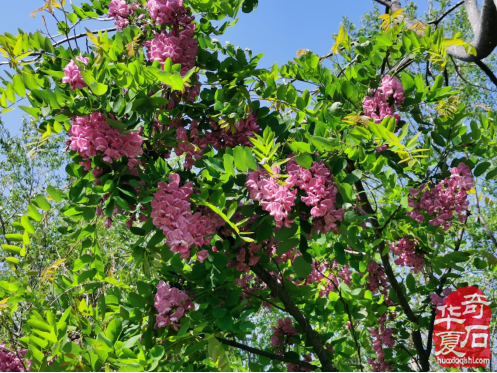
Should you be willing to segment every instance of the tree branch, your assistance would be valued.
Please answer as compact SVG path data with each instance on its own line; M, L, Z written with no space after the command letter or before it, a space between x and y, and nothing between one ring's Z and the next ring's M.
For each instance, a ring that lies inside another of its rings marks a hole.
M488 234L495 248L497 249L497 241L489 227L481 212L478 195L478 191L475 185L475 195L474 195L477 212L478 217Z
M412 310L401 286L400 285L390 264L389 253L383 254L386 242L384 240L379 244L378 251L381 256L382 263L390 283L408 320L413 323L418 324L418 318ZM361 196L366 213L371 215L370 221L375 231L376 238L382 238L382 230L376 217L365 190L360 179L354 183L358 192ZM411 336L414 344L423 370L428 372L429 368L429 356L426 352L423 345L423 340L419 329L417 330L413 330ZM353 171L355 168L354 163L350 160L348 160L348 165L349 171Z
M488 77L490 80L491 81L497 86L497 78L490 68L482 61L480 60L476 60L475 63Z
M87 36L87 33L80 33L82 34L77 34L60 40L53 43L52 44L53 47L56 47L64 43L69 41L74 40ZM17 62L20 63L31 63L36 61L46 52L41 52L43 53L32 53L31 56L38 56L35 58L30 60L24 61L24 60ZM101 30L94 30L90 32L92 33L105 32L112 32L118 30L116 29L118 28L114 27L113 28L109 28ZM5 62L0 62L0 66L2 65L6 65L10 64L10 61L3 61Z
M220 337L216 337L217 340L223 344L238 348L251 353L266 357L272 360L275 360L293 364L312 370L315 370L319 368L318 366L301 361L290 360L284 356L268 352L251 347L232 340L225 339Z
M448 9L444 12L436 19L432 21L429 21L428 24L433 24L436 26L448 15L460 6L466 1L462 0L461 0L453 6ZM473 0L468 0L471 1Z
M464 0L465 6L469 21L471 25L474 35L477 35L479 32L481 18L479 9L478 8L477 0Z
M313 330L308 320L304 316L294 302L291 297L281 284L276 281L259 263L249 268L263 281L266 283L275 296L279 298L285 307L286 311L296 320L304 332L308 343L313 347L314 352L321 362L321 369L324 371L337 371L333 365L327 351L324 348L323 344L319 338L318 334Z

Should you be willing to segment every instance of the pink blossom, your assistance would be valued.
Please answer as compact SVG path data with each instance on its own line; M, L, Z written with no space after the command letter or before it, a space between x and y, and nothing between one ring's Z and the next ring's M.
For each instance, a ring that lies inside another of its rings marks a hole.
M150 15L154 21L157 25L172 24L176 24L180 22L185 22L184 18L187 13L187 11L183 5L183 0L148 0L147 5Z
M463 223L467 217L467 211L469 207L468 194L466 193L474 187L474 179L468 166L462 162L456 167L450 169L451 176L443 180L435 186L431 188L424 184L421 185L419 190L409 189L409 206L414 207L413 211L407 213L410 217L420 223L424 221L425 217L423 212L433 217L428 222L434 226L442 226L446 231L451 225L451 221L455 215Z
M19 360L22 359L27 352L27 350L20 350L16 353L12 352L5 348L5 344L1 342L0 347L0 372L21 372L30 371L31 361L27 359Z
M278 167L273 167L273 177L266 171L254 171L249 173L245 184L250 194L250 198L255 201L260 201L263 209L268 212L275 220L277 228L284 225L288 226L292 222L287 218L295 203L295 198L297 193L297 189L291 190L292 184L280 181L279 178L280 171Z
M423 255L416 253L415 248L417 245L417 241L412 241L406 238L402 238L396 243L391 243L390 247L391 251L397 255L397 258L394 263L398 265L412 267L414 273L417 273L424 268L424 262Z
M199 247L209 244L212 236L220 226L224 225L224 221L216 214L212 216L206 216L199 212L192 212L190 197L193 192L193 183L190 182L180 187L180 177L176 174L169 174L170 184L161 181L158 185L158 190L154 195L154 199L151 203L152 210L151 217L154 225L158 228L162 230L166 238L166 242L172 252L180 252L182 260L190 257L190 249L193 247Z
M113 18L118 17L128 18L130 15L130 10L125 0L112 0L109 5L109 7L108 16Z
M235 122L232 126L225 129L220 128L219 124L215 122L211 122L211 131L206 133L206 140L210 145L216 149L234 148L238 145L249 147L253 147L253 145L249 138L255 138L254 134L258 132L260 128L257 122L257 117L254 113L250 112L247 118Z
M369 274L367 280L368 280L367 289L371 291L374 295L380 292L387 298L389 289L390 289L390 285L388 279L384 270L379 264L372 260L368 265L367 270Z
M368 363L372 365L373 368L372 371L377 372L389 372L393 370L393 366L384 360L385 353L383 349L383 345L384 345L390 348L394 347L395 342L393 338L393 334L394 330L385 326L386 320L386 314L383 314L378 321L379 326L378 328L370 329L369 330L373 338L373 349L377 355L377 359L368 358Z
M72 58L71 61L67 64L63 70L65 75L62 79L62 83L69 83L72 90L76 89L80 89L86 87L87 85L83 79L80 68L75 62ZM75 57L78 61L86 65L88 64L88 58L84 57Z
M302 366L290 363L287 363L287 371L290 372L311 372L311 370ZM311 354L309 353L303 356L304 359L302 360L307 363L311 363L312 361Z
M305 279L305 284L310 285L316 282L320 283L320 297L328 297L329 293L336 291L336 286L339 286L342 282L350 286L352 281L350 268L348 264L344 265L341 269L337 261L335 259L330 263L322 262L324 263L314 262L312 263L313 269L309 276Z
M309 170L305 169L298 165L293 158L287 164L287 173L291 176L285 181L289 184L294 185L305 192L307 195L301 198L304 203L311 208L310 214L313 219L313 231L322 233L331 232L337 233L337 223L343 220L344 214L344 210L335 208L336 198L338 191L333 181L333 178L330 172L323 162L314 162Z
M68 144L72 150L77 151L80 156L86 161L95 156L99 155L103 156L104 161L110 163L125 156L130 160L135 159L143 153L141 146L143 141L140 135L136 132L132 132L124 134L119 130L110 126L106 121L105 115L95 112L88 116L80 117L74 117L72 125L69 131L70 138ZM134 167L140 162L133 162L127 165Z
M197 260L201 263L203 263L206 258L207 260L208 255L208 251L206 250L201 250L197 252Z
M277 319L277 326L272 326L273 332L271 339L271 343L272 347L279 347L279 353L282 354L283 352L283 344L289 337L297 335L299 332L293 326L292 320L288 316L284 319Z
M390 77L389 75L385 75L382 79L381 83L377 90L374 92L373 96L366 96L363 101L363 108L365 112L365 115L370 117L377 123L381 123L386 116L395 117L397 124L400 119L399 114L395 112L395 106L399 107L404 100L404 89L397 77Z
M187 294L177 288L173 287L161 280L157 285L157 292L154 299L154 305L158 313L156 317L156 321L154 327L157 329L171 326L176 332L179 328L181 319L188 311L194 307Z
M158 34L147 44L148 48L147 54L149 61L160 61L162 67L168 58L171 58L172 64L181 64L181 73L184 75L195 66L198 44L197 39L193 38L195 28L195 24L188 24L177 36L172 32L169 33L165 32Z

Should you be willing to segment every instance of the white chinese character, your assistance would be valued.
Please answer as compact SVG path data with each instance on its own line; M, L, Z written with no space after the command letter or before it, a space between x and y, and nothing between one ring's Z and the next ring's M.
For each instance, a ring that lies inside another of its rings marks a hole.
M464 296L464 298L472 298L469 300L461 303L461 305L466 305L466 309L463 313L463 315L471 313L475 313L478 304L480 304L480 314L477 316L473 316L473 318L481 319L483 315L483 306L486 305L488 306L490 303L485 301L487 300L486 296L485 296L481 294L475 293L476 294Z
M484 348L488 347L488 334L486 333L473 333L472 336L472 341L471 346L472 348L477 347L484 347ZM467 330L467 334L465 340L461 342L461 347L465 347L467 343L472 330L477 329L489 329L489 326L481 325L469 325L471 326L466 326L465 329ZM484 342L478 342L474 341L478 338L483 338Z
M435 355L441 355L439 354L445 355L450 354L448 353L453 352L456 356L461 357L466 354L461 352L454 350L458 345L461 334L466 333L464 332L449 331L447 332L436 333L437 336L441 336L441 342L439 346L443 348L435 353Z

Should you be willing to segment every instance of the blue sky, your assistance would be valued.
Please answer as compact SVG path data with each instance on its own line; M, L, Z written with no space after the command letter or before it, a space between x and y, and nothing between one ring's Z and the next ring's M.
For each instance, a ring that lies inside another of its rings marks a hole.
M297 49L305 48L321 55L327 53L333 44L333 33L337 33L343 16L345 16L354 23L358 23L362 15L373 7L375 3L371 0L261 0L257 10L249 14L240 13L240 19L236 25L228 29L225 35L217 38L222 42L228 41L243 48L250 48L255 54L262 53L266 56L261 60L261 66L269 67L276 62L280 65L296 56ZM0 33L8 32L17 35L17 29L21 28L25 31L45 30L41 17L43 13L48 24L54 24L47 12L39 13L35 18L29 17L30 12L44 5L44 0L25 0L9 1L5 3L0 14ZM19 109L0 115L5 125L10 129L18 127L23 114ZM83 32L85 27L92 29L112 27L112 22L100 22L92 21L84 24L75 32ZM419 8L425 8L426 0L422 0ZM79 5L82 0L72 0L74 4Z

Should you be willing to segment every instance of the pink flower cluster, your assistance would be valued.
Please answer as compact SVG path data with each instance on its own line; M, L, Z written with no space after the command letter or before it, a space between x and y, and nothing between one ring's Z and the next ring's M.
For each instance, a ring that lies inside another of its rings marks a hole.
M184 75L195 66L198 44L197 39L193 38L195 29L195 24L189 24L182 30L178 32L172 31L168 33L164 32L156 35L151 41L146 44L148 47L147 56L150 61L160 61L162 67L167 59L170 58L173 64L181 64L181 73Z
M334 259L332 263L324 263L312 262L313 270L306 279L305 283L309 285L319 281L325 286L320 291L320 297L327 297L329 293L335 291L337 286L342 282L350 286L352 281L350 268L348 264L340 268L339 264Z
M337 233L337 222L343 220L344 214L344 209L336 209L335 204L338 191L333 181L333 177L324 162L313 162L311 169L305 169L297 164L296 160L292 159L287 163L286 171L291 176L287 179L287 183L297 187L306 193L306 196L301 198L302 202L311 208L310 213L313 219L313 231L322 233L331 232Z
M30 371L31 361L25 359L24 363L19 359L17 355L19 355L22 359L27 352L27 350L19 350L17 354L6 349L4 343L0 343L0 372L21 372ZM26 370L24 369L24 365L26 366Z
M455 291L450 288L445 288L442 293L443 297L442 297L435 293L430 294L430 299L433 306L436 310L436 314L440 311L436 308L443 306L447 297Z
M394 330L385 326L386 320L386 314L383 314L378 321L379 321L379 328L371 329L369 331L373 338L373 349L377 355L377 359L368 358L368 363L372 365L372 371L377 372L389 372L393 370L393 366L385 361L384 358L385 353L383 349L383 345L384 345L390 348L394 347L395 342L392 336Z
M293 327L292 321L288 316L284 319L277 319L277 327L272 326L273 334L270 339L272 347L279 347L279 351L282 355L283 351L283 345L289 341L285 340L289 337L299 334L298 330Z
M400 119L399 114L395 112L396 106L400 107L405 98L404 97L404 90L402 84L397 77L393 77L386 75L382 78L380 87L374 92L373 96L366 96L363 101L363 108L365 112L365 115L370 117L377 123L381 123L384 118L388 116L397 118L397 124Z
M125 155L128 159L128 166L131 170L135 169L140 160L136 159L144 152L141 147L143 141L140 135L136 132L132 132L124 134L119 130L110 126L106 121L105 116L97 111L87 116L73 118L73 123L69 131L70 136L68 143L72 151L77 151L80 156L85 160L85 167L87 171L91 166L90 158L98 155L102 155L105 162L112 163Z
M262 208L269 213L275 219L277 227L288 226L294 221L287 218L291 211L295 203L295 198L297 194L297 189L291 190L293 184L279 180L280 171L279 167L272 167L273 177L265 170L250 172L247 177L246 186L252 200L261 202Z
M62 79L62 82L70 84L72 90L76 89L80 89L86 87L87 85L83 79L80 68L72 58L71 61L65 66L63 70L65 75ZM86 65L88 64L89 60L87 57L77 56L76 60Z
M172 24L175 25L181 22L182 23L189 22L185 18L187 14L187 10L185 8L183 4L183 0L148 0L147 5L150 15L154 21L158 25L168 25Z
M126 0L112 0L109 6L108 16L114 19L117 30L121 30L130 25L129 18L139 6L138 4L132 4L128 5Z
M195 161L201 158L207 145L204 140L202 142L199 136L198 125L197 121L194 120L190 125L190 130L189 134L184 127L179 125L176 129L176 135L177 145L174 149L175 155L185 155L185 160L184 167L187 169L191 169L195 163Z
M193 183L190 182L180 187L180 176L174 173L169 175L170 183L159 182L158 186L158 190L154 195L154 199L151 203L152 210L151 217L154 225L158 228L162 230L166 238L166 242L171 251L181 253L181 259L188 259L191 255L190 251L191 247L200 247L210 243L211 237L220 226L224 225L224 220L217 215L209 216L205 216L200 212L192 213L190 197L193 192Z
M156 321L154 327L156 329L171 326L174 330L178 330L180 326L180 320L188 311L194 307L187 294L177 288L173 287L161 280L157 285L157 292L154 299L154 305L158 313L156 317Z
M289 176L285 181L281 180L279 167L272 167L273 176L264 170L248 173L246 185L252 200L261 202L262 208L275 218L277 228L288 226L294 221L287 218L295 203L295 199L299 189L307 193L301 200L311 208L311 215L313 219L313 231L324 233L331 231L336 232L337 228L337 221L342 221L344 214L343 209L335 209L337 190L330 173L323 162L314 162L310 170L302 168L292 159L287 164L286 170Z
M371 291L374 295L380 292L385 296L386 304L390 302L388 298L388 292L390 288L390 283L389 285L388 279L384 270L381 265L372 260L368 265L367 270L369 274L368 279L367 289Z
M258 243L252 242L245 248L241 248L239 252L235 256L235 260L231 260L228 264L227 267L234 267L241 272L248 273L250 269L250 266L257 264L260 258L259 254L262 244Z
M408 212L408 215L420 223L425 219L423 212L433 217L428 222L434 226L442 226L446 231L451 225L450 221L454 216L454 211L460 221L464 222L467 217L466 212L469 206L468 196L467 192L474 187L474 179L468 166L462 162L456 167L450 169L451 176L443 180L431 189L424 184L421 185L419 190L413 189L409 189L409 206L414 207L413 211Z
M260 128L257 122L257 117L254 113L250 112L247 118L235 122L233 126L225 130L220 127L219 124L213 121L211 123L211 131L206 134L207 142L213 146L216 149L234 148L238 145L249 147L253 146L249 138L255 138L254 133L258 132Z
M416 253L415 248L417 245L417 241L412 241L406 238L402 238L396 243L391 243L390 247L391 251L397 255L397 259L395 260L395 264L402 266L412 267L414 273L418 273L420 271L424 268L424 262L423 255Z

